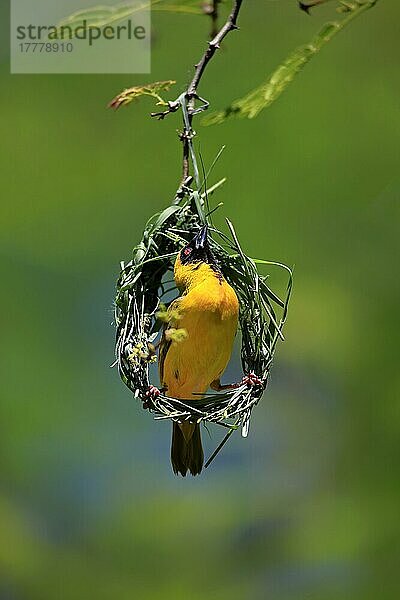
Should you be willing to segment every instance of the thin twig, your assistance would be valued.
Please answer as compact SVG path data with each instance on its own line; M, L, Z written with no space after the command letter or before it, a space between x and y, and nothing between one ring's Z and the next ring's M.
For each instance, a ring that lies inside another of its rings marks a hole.
M201 79L207 66L220 46L223 40L228 34L231 31L238 29L237 20L243 0L235 0L232 10L226 22L220 30L208 44L207 48L199 62L195 66L195 74L187 89L186 95L189 101L189 118L190 130L185 126L180 138L183 143L183 160L182 179L183 181L188 177L190 168L189 155L190 157L190 141L193 136L192 123L194 112L194 102L197 97L197 89Z
M221 0L213 0L213 9L211 17L212 19L212 25L211 38L213 38L218 32L218 27L219 9L219 5L221 2Z
M218 31L219 4L220 4L222 0L210 0L204 3L203 7L204 13L210 16L212 25L211 28L210 39L213 39L217 35Z
M196 96L198 86L205 69L219 47L220 49L220 44L230 31L238 29L237 20L242 3L243 0L235 0L232 10L226 22L214 38L208 43L208 47L198 64L196 65L194 77L188 87L187 94L190 99Z
M175 112L180 108L180 104L176 101L169 101L168 104L168 108L164 111L157 112L153 112L151 113L151 117L157 117L158 120L162 120L169 114Z
M180 140L182 141L183 145L182 169L182 183L189 177L190 169L189 154L190 156L189 145L189 132L187 132L185 126L183 131L180 135ZM190 124L192 121L192 117L190 117Z
M299 8L308 14L310 14L310 9L314 8L331 0L309 0L306 2L299 0Z
M208 109L208 102L198 96L197 91L198 86L206 68L220 46L222 42L229 32L238 29L237 21L243 0L235 0L230 14L224 25L208 44L207 48L200 60L195 66L195 72L193 78L189 84L187 90L176 100L168 103L168 108L164 111L151 113L151 116L162 120L169 114L176 111L183 103L187 104L187 122L184 121L184 127L182 132L179 137L183 145L182 174L181 184L177 193L177 198L182 197L182 189L189 176L190 170L191 141L195 134L192 128L193 115ZM218 8L219 0L213 0L212 13L216 20L218 17ZM195 106L195 99L203 101L203 105L196 109Z

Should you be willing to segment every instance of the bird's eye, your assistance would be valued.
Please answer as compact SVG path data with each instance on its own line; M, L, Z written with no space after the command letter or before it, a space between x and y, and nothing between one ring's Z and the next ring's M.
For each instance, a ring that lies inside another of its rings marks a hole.
M186 256L189 256L191 254L192 250L191 248L186 248L183 250L183 254Z

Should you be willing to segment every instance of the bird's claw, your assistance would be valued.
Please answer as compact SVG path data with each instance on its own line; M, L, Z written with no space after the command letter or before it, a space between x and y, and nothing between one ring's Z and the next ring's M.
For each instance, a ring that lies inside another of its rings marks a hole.
M150 385L145 393L145 399L143 399L143 408L146 409L151 409L154 407L153 402L161 393L161 392L157 387Z
M252 372L251 371L248 375L244 376L241 382L241 385L245 385L248 387L252 387L256 386L263 385L263 381Z
M158 397L161 394L160 390L156 387L152 385L151 384L145 394L146 398L150 399L154 399Z

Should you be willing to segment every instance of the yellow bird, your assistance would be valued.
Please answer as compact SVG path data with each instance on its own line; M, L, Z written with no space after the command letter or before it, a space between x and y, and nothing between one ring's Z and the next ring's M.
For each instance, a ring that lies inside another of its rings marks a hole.
M208 231L206 225L179 253L175 262L174 273L175 281L182 294L169 308L170 317L160 344L159 361L160 380L168 396L188 400L197 400L211 387L216 390L225 389L220 383L220 378L230 359L238 322L239 303L235 292L224 278L211 251L208 240ZM171 453L172 468L175 473L185 476L188 471L193 475L199 474L202 469L204 458L199 424L186 421L179 423L173 422ZM187 332L180 341L174 341L171 333L176 327Z

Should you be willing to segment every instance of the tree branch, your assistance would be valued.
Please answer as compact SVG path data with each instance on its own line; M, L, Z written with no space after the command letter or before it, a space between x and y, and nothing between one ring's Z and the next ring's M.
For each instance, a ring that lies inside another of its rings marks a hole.
M192 121L195 114L202 112L208 108L209 103L198 95L197 90L198 86L206 68L220 46L225 37L232 31L238 29L237 20L242 4L243 0L235 0L230 14L227 20L223 26L208 44L207 48L197 65L195 65L195 73L185 92L176 100L172 102L168 102L168 108L164 111L151 113L151 116L162 120L169 114L177 111L186 99L187 117L182 133L178 136L182 142L183 146L182 178L181 183L176 195L177 198L181 198L186 192L185 186L190 177L190 154L191 142L195 134L192 128ZM218 0L214 0L213 6L214 12L218 17L217 8ZM199 100L203 102L202 106L195 108L195 100Z
M209 42L208 47L197 66L196 64L194 77L188 87L187 94L188 98L191 99L196 95L198 86L205 69L219 47L220 49L220 44L230 31L238 29L237 22L238 16L243 0L235 0L232 10L226 22L214 38Z
M197 91L198 86L206 68L216 52L220 48L220 44L230 31L238 29L237 22L238 16L243 0L235 0L232 10L226 22L220 30L208 44L208 47L198 64L195 67L195 74L187 89L186 95L189 101L189 116L190 130L187 131L186 125L180 137L183 144L183 155L182 178L182 184L186 181L189 176L190 169L189 150L189 143L193 136L192 123L194 112L194 100L198 98ZM202 111L209 107L207 102Z

